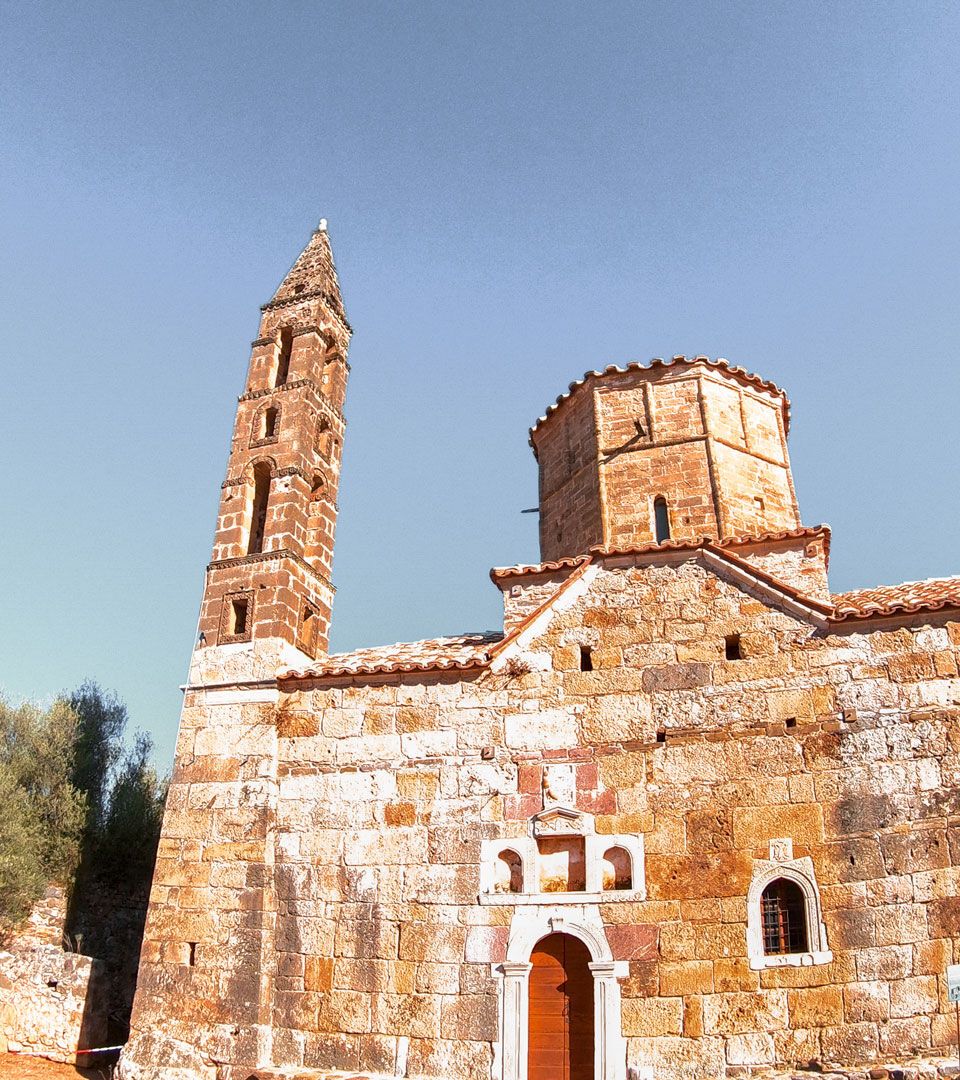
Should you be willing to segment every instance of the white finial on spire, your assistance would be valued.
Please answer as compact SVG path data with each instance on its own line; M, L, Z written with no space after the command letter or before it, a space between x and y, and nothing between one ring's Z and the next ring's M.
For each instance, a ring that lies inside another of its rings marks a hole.
M327 232L327 218L321 218L317 227L317 231L322 232Z

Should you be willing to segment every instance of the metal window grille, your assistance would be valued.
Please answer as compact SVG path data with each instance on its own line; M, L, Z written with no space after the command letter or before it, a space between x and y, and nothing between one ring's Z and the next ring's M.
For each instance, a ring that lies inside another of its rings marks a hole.
M808 939L804 896L802 890L794 883L781 878L770 884L764 891L761 898L761 916L764 950L768 954L783 954L808 951Z

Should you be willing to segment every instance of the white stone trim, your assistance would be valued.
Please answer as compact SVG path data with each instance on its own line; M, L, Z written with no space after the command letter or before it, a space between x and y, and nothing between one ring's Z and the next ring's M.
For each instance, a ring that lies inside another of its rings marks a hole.
M595 1080L626 1080L626 1045L621 1028L621 1005L619 980L629 975L629 962L613 960L598 908L590 904L575 912L562 908L543 907L535 911L519 911L514 914L509 931L506 961L491 966L498 985L499 1009L499 1037L494 1046L491 1080L527 1080L529 977L532 966L530 958L537 942L554 933L565 933L583 942L592 957L588 965L594 980Z
M833 954L828 947L826 929L822 916L822 907L812 859L805 857L782 862L770 860L756 860L747 899L747 948L750 968L754 970L777 967L791 967L810 966L832 962ZM761 911L761 896L767 886L781 877L799 886L804 896L807 937L809 948L806 952L783 954L768 954L764 952Z
M493 906L510 904L527 905L548 905L640 901L646 899L644 845L643 835L606 834L589 833L583 837L585 846L585 890L581 892L543 893L539 890L541 867L536 837L518 837L482 841L481 846L480 884L479 903ZM603 856L614 847L625 849L631 860L631 890L602 890ZM497 859L506 850L514 851L520 859L523 871L523 887L520 893L495 892Z

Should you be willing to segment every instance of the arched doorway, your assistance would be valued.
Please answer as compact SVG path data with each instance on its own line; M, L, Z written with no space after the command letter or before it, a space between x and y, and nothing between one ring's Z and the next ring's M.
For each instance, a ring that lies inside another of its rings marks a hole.
M553 933L539 941L532 951L529 979L529 1023L527 1080L594 1080L594 978L589 966L592 956L584 943L568 934Z

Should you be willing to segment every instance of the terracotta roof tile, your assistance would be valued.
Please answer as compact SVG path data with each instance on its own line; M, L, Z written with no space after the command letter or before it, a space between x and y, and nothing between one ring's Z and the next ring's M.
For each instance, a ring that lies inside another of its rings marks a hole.
M653 542L622 548L596 546L590 549L590 555L563 558L538 564L519 564L509 567L493 568L489 574L494 581L528 575L551 573L575 567L593 555L606 556L650 554L662 551L695 551L707 545L724 548L731 547L748 547L794 539L822 537L828 557L831 537L830 526L822 525L751 535L743 535L717 540L706 537L688 540L667 540L659 543Z
M854 618L865 618L883 615L928 610L937 610L947 607L960 607L960 575L946 578L933 578L887 586L861 589L833 595L836 612L835 618L839 621Z
M319 658L316 664L304 670L287 670L279 674L279 679L302 679L349 675L431 670L462 669L480 665L486 661L489 648L503 639L502 632L489 631L360 649Z
M612 364L600 371L594 370L585 372L582 378L571 383L566 393L560 395L536 421L530 430L531 444L533 435L541 425L551 417L562 404L589 381L631 372L646 371L699 364L722 370L732 375L739 381L770 392L782 398L785 430L789 432L790 418L790 403L784 390L776 384L748 371L742 367L733 365L723 358L712 359L702 355L691 357L677 355L669 360L655 358L647 364L631 362L622 367Z

